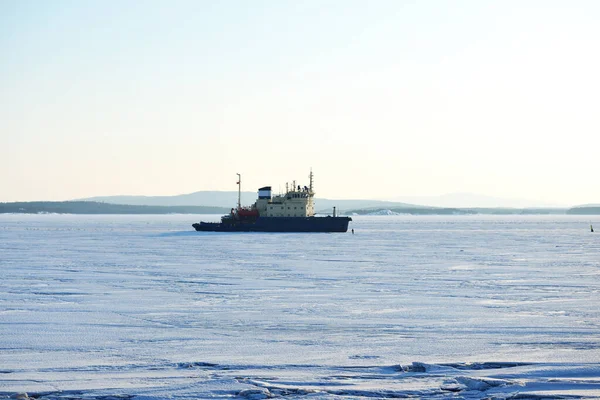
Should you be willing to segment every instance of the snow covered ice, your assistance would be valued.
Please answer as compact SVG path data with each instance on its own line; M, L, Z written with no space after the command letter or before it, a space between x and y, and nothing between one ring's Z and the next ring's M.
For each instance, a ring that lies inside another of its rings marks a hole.
M180 215L144 216L0 215L0 398L16 398L20 392L39 399L176 398L466 398L600 398L600 233L590 233L587 216L353 216L354 234L209 233L193 231L191 223L219 217Z

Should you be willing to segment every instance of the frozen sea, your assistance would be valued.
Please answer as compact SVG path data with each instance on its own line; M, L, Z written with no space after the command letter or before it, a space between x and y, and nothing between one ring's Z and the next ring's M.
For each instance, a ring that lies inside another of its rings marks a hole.
M589 223L600 217L556 216L357 216L351 224L356 234L209 233L193 231L191 224L200 220L217 220L218 216L174 215L146 216L0 215L0 398L16 397L19 392L38 399L68 399L319 398L450 398L479 399L600 398L600 233L590 233Z

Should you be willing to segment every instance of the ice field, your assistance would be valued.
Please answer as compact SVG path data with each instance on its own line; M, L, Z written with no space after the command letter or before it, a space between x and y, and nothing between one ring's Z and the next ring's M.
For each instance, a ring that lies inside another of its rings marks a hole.
M196 233L190 224L220 216L163 215L157 216L0 215L0 399L23 393L39 399L288 398L452 398L479 399L600 398L600 232L591 233L589 216L358 216L349 225L356 233ZM599 216L590 219L600 231Z

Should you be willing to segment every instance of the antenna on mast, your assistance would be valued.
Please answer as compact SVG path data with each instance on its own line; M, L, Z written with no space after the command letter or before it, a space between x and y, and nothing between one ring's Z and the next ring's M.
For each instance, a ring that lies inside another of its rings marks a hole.
M310 169L309 180L310 184L309 185L309 189L310 193L313 193L313 175L312 168Z
M238 183L237 181L238 187L238 209L241 209L241 176L238 172L236 175L238 176Z

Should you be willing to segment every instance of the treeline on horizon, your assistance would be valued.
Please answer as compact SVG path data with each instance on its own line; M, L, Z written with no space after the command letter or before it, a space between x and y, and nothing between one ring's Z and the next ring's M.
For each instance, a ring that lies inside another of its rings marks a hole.
M220 214L228 212L231 209L223 207L197 206L155 206L133 205L126 205L85 201L74 201L54 202L39 201L35 202L22 202L0 203L0 213L21 213L26 214L47 213L80 214L170 214L174 213L181 214Z
M226 207L198 206L163 206L129 205L87 201L69 201L57 202L38 201L34 202L20 202L0 203L0 213L17 213L28 214L47 213L70 214L222 214L230 212L230 208ZM567 209L563 208L453 208L419 207L372 208L348 210L342 212L346 214L365 215L380 211L387 210L400 214L421 215L474 215L478 214L501 215L562 215L566 214L577 215L600 215L600 206L579 206Z

